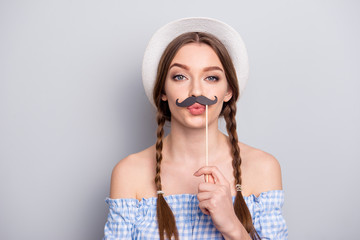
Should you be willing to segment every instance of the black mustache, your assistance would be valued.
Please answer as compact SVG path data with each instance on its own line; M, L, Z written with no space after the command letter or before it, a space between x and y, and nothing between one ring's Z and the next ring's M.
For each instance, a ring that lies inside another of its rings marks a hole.
M197 102L198 103L204 105L212 105L216 103L217 102L217 98L216 95L214 100L212 100L204 96L200 96L196 97L194 96L192 96L187 98L182 102L181 103L178 101L179 99L176 100L176 105L180 107L188 107L192 105Z

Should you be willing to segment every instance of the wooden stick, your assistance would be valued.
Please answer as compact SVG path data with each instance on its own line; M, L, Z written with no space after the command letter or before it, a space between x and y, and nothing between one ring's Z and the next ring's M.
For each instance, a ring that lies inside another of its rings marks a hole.
M206 105L206 166L208 166L208 105ZM206 182L209 182L209 176L210 175L206 174Z

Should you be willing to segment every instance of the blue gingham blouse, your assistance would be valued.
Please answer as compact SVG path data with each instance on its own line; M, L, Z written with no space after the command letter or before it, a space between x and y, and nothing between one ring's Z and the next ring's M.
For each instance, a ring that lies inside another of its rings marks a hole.
M140 201L136 199L116 199L106 198L106 202L109 206L109 212L104 231L104 240L123 239L159 239L158 228L156 214L156 197L144 199ZM199 202L196 195L190 194L179 194L177 195L169 195L164 197L174 214L179 235L180 240L197 239L216 240L224 239L221 234L215 227L210 216L202 213L199 207ZM244 198L252 216L253 223L256 230L262 239L287 239L288 233L286 224L281 211L284 200L284 194L283 190L273 190L261 193L258 198L253 195ZM236 197L233 196L233 203Z

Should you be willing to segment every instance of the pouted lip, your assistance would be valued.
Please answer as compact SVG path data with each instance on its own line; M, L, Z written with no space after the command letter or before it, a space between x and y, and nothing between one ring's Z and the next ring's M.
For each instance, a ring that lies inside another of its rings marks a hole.
M186 108L191 109L196 109L205 108L205 106L201 104L198 103L194 103L194 104Z

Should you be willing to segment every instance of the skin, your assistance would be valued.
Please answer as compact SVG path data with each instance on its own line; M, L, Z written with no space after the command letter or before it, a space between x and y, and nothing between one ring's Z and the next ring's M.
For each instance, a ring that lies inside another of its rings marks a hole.
M163 142L163 160L161 164L161 175L162 187L165 196L177 194L196 194L199 200L199 206L203 213L211 216L215 226L223 235L225 239L251 239L236 216L233 208L231 196L236 196L232 165L231 146L228 141L228 137L218 130L218 119L223 103L230 100L232 95L227 82L221 62L214 51L206 44L192 43L182 47L175 56L171 64L165 83L165 92L162 96L162 101L168 101L172 116L171 131ZM157 197L154 180L156 163L155 156L155 145L121 160L113 169L111 181L110 198L135 198L139 200L143 198ZM238 142L240 149L243 196L253 195L257 196L262 192L282 189L281 171L278 161L270 154L240 142ZM198 115L192 115L188 109L175 106L176 99L182 100L193 95L204 95L212 99L215 95L219 98L216 104L209 106L209 166L205 167L205 113ZM209 182L205 183L205 174L210 174Z

